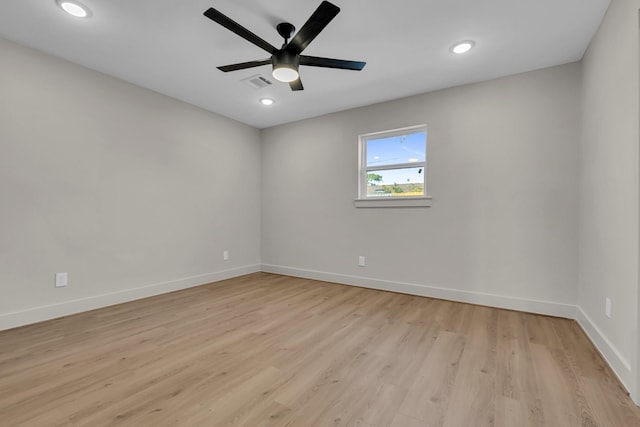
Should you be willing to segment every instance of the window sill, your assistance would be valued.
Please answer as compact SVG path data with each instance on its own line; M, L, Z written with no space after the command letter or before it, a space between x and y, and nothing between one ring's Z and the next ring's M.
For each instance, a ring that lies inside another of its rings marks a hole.
M419 197L391 198L386 197L363 199L357 199L353 201L356 208L385 208L408 207L431 207L432 198L428 196L426 197Z

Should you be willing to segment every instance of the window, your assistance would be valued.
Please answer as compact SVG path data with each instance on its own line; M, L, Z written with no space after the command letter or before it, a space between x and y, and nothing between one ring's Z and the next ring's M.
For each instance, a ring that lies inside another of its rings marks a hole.
M363 135L359 137L360 166L359 171L359 194L356 203L357 207L421 206L429 206L430 199L426 192L426 138L427 134L425 125Z

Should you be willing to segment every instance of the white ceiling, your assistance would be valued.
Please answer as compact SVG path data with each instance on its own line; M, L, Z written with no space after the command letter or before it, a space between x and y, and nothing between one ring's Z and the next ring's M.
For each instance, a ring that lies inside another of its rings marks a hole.
M81 0L93 11L90 19L75 18L63 12L53 0L4 0L0 6L0 36L187 102L256 127L262 128L337 111L440 89L579 60L602 19L610 0L372 0L332 0L342 11L304 51L308 55L367 61L366 67L360 72L302 66L300 71L305 91L291 92L287 84L275 81L270 74L270 66L224 73L215 66L266 58L270 55L202 15L205 10L214 7L278 48L283 43L275 28L276 23L287 21L300 28L322 0ZM259 73L275 82L270 88L254 89L239 80ZM475 40L477 47L462 57L448 52L452 43L467 39ZM266 108L257 102L262 96L276 99L275 105Z

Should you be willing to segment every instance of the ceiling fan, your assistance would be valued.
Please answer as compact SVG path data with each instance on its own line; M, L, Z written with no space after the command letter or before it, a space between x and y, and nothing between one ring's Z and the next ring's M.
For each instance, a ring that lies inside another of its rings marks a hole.
M367 63L363 62L301 55L302 52L340 11L339 7L327 1L323 1L294 37L295 28L292 24L285 22L278 24L276 28L279 34L285 39L281 49L277 48L215 9L211 8L204 12L205 16L271 54L271 58L216 67L224 72L228 72L271 64L273 77L279 81L288 82L293 91L304 90L298 70L300 65L361 71Z

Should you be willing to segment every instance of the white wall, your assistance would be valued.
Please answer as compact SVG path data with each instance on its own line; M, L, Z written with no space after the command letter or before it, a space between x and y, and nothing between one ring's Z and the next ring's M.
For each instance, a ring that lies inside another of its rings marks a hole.
M583 60L582 107L580 156L580 179L579 290L580 322L600 348L639 404L637 385L640 381L637 363L638 339L638 272L639 174L639 61L638 0L613 0L604 19ZM605 296L612 299L612 319L605 317Z
M578 151L580 64L565 65L347 111L262 130L262 261L264 270L349 283L573 317L576 298L577 263ZM360 134L424 123L428 125L428 191L434 200L431 208L354 208L353 201L357 193L357 138ZM366 255L367 267L357 267L358 255Z
M0 39L0 258L0 329L254 271L259 270L260 174L260 143L258 130L121 81ZM69 272L69 287L54 290L54 272ZM222 250L230 250L231 261L222 262Z

